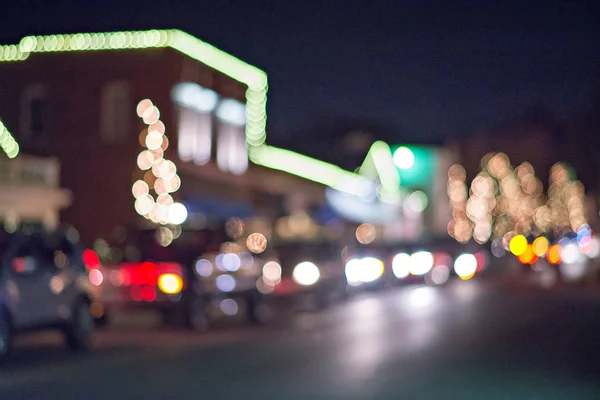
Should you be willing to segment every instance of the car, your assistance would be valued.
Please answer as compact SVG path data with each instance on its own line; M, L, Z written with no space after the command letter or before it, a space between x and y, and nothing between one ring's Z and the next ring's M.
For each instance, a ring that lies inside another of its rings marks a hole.
M266 258L263 268L263 274L260 282L261 290L271 294L271 303L275 304L278 309L290 310L315 310L322 309L345 298L347 286L341 255L341 247L337 243L296 240L278 244L273 248L273 254Z
M78 243L69 240L65 232L58 231L51 233L36 232L32 233L19 232L1 235L0 253L0 359L5 357L9 351L13 336L23 332L50 329L57 329L63 333L67 347L73 350L85 350L89 347L94 324L94 315L99 316L103 308L99 302L99 294L89 280L88 270L84 262L82 249Z
M351 294L367 290L379 290L387 287L411 284L443 285L457 275L462 279L469 279L486 267L488 258L486 250L480 246L473 243L469 244L461 244L446 238L431 238L417 242L358 245L348 246L345 251L346 273Z
M243 313L249 323L265 323L270 317L270 311L268 301L268 294L260 291L257 282L260 278L263 264L261 259L242 248L236 248L222 249L218 252L205 253L196 260L194 266L194 292L200 303L206 305L204 312L210 311L208 315L210 319L221 316L234 316Z
M396 285L408 284L412 283L432 285L443 285L457 275L462 279L471 279L475 274L480 272L486 267L488 257L484 248L474 243L463 244L439 238L432 240L408 245L390 246L390 256L388 265L392 268L392 278Z
M166 325L184 325L196 332L208 331L216 318L245 315L247 321L252 323L263 322L264 294L257 289L256 282L260 275L260 267L256 270L254 257L240 245L230 242L223 229L185 229L176 232L176 239L168 226L149 229L131 229L121 244L110 244L111 253L121 256L103 261L97 281L101 290L102 300L109 312L134 312L144 310L159 313ZM164 242L164 235L172 239Z
M367 291L375 291L380 290L388 286L391 279L389 270L386 266L386 262L389 257L389 249L381 246L370 245L366 246L347 246L344 250L344 271L348 286L348 294L355 294Z

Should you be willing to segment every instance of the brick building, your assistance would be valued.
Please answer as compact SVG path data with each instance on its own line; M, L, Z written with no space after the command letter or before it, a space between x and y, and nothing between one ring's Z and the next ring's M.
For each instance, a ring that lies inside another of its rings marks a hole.
M73 195L73 204L62 212L62 221L77 226L85 242L108 237L117 226L134 227L149 222L136 209L132 186L138 180L147 182L154 201L160 198L183 203L192 217L196 213L213 214L225 219L228 215L274 217L289 212L291 208L309 208L324 202L323 185L286 173L286 165L272 165L268 168L249 162L249 158L265 159L265 137L267 77L264 72L181 31L172 30L26 37L17 45L0 46L0 114L25 154L56 157L61 163L60 181ZM160 176L141 169L139 154L145 150L153 153L153 160L171 160L177 169L178 186L158 192L154 186ZM164 133L158 147L150 149L147 139L153 129ZM154 115L139 114L138 104L145 99L151 99Z

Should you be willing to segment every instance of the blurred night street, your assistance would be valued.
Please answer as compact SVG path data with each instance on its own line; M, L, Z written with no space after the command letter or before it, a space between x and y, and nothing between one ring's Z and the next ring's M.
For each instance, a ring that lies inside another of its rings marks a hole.
M97 331L92 354L85 356L65 355L53 337L37 336L22 338L0 378L0 391L2 399L95 399L116 398L171 399L194 398L229 399L366 399L386 398L407 399L594 399L600 395L598 361L600 351L596 345L600 332L596 317L600 309L600 294L558 289L547 290L503 280L482 279L470 281L457 281L441 287L412 286L362 295L319 313L298 315L275 324L275 328L241 328L216 330L204 335L156 329L140 334L151 327L117 327L111 331Z
M600 400L600 40L600 1L449 2L445 1L246 2L222 1L143 2L21 2L4 5L0 27L0 400L225 400L366 399L399 400Z

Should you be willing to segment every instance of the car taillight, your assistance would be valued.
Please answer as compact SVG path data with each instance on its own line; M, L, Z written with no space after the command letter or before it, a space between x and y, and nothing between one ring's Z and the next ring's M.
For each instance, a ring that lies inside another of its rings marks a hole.
M144 301L149 302L153 302L156 298L156 291L153 287L147 286L143 286L141 289L141 296Z
M122 264L119 273L121 279L122 285L129 287L129 297L135 301L142 301L151 302L157 299L157 289L168 295L175 295L180 293L183 289L184 283L181 266L176 263L159 263L145 262L143 263L130 263Z
M86 249L83 253L83 261L85 265L88 269L92 269L97 268L100 266L100 261L98 256L94 251L90 249Z
M122 285L125 286L129 286L132 284L131 275L128 269L124 268L120 268L119 271L121 277Z
M166 294L173 295L180 293L183 287L183 281L180 275L170 273L166 273L168 274L163 274L159 276L158 281L158 286L161 291Z
M141 279L145 285L146 284L150 286L154 286L157 284L159 272L157 266L151 263L144 263L141 268L140 272L142 276L141 275Z

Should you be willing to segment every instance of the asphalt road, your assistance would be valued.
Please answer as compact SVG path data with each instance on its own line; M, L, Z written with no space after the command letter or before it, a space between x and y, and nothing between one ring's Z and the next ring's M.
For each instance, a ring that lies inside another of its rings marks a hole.
M474 280L467 282L455 282L442 288L411 287L362 296L318 314L296 316L285 326L223 330L204 335L137 327L97 333L95 350L88 355L69 355L60 350L58 337L47 335L22 339L10 362L0 368L0 399L78 399L312 399L544 399L600 399L600 294L537 290L533 288Z

